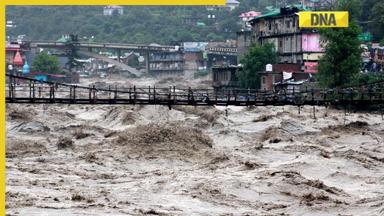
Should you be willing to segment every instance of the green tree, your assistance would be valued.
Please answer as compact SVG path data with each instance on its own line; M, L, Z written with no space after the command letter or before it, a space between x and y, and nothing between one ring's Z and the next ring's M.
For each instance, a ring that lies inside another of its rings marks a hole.
M217 36L211 36L211 39L223 41L229 39L236 39L235 33L240 27L238 23L240 21L239 14L250 10L263 11L268 4L268 0L262 0L262 8L258 8L259 0L242 0L240 6L236 9L232 11L223 10L213 11L207 11L205 7L199 6L188 6L157 7L153 6L137 7L124 7L124 14L116 16L103 16L103 7L97 6L83 6L79 7L67 6L41 6L21 7L13 6L7 7L7 11L6 18L13 21L17 24L18 28L7 28L7 35L14 36L25 34L28 36L28 40L56 40L62 35L71 32L79 35L79 38L95 36L96 41L107 42L142 43L152 43L169 44L174 41L207 41L207 34L212 33ZM203 22L207 25L203 27L195 27L196 22ZM145 36L135 37L134 37L136 33L141 33ZM211 14L215 15L216 19L208 18ZM41 14L45 14L43 20Z
M350 20L355 20L355 21L361 16L362 12L362 4L361 0L340 0L336 1L336 10L343 11L348 11Z
M57 73L61 73L61 72L58 59L56 56L49 55L47 52L41 52L41 53L37 55L34 59L32 63L32 70L41 72L57 74Z
M380 42L380 46L384 46L384 37Z
M356 0L339 0L338 10L350 10L350 23L348 28L342 28L328 29L321 31L321 34L327 43L325 47L325 55L320 60L318 78L320 85L326 87L339 87L353 83L359 75L361 63L361 52L360 43L358 36L361 32L361 30L357 23L356 19L358 16L357 8L360 2Z
M268 43L261 46L254 43L244 56L241 62L243 65L243 70L239 72L238 77L240 84L241 88L247 88L256 89L260 88L260 76L259 72L264 71L267 64L273 64L277 62L277 56L275 48L273 44Z
M371 15L370 17L371 21L370 26L370 30L374 36L374 39L379 39L384 38L384 2L382 1L378 1L378 2L374 4L371 10Z

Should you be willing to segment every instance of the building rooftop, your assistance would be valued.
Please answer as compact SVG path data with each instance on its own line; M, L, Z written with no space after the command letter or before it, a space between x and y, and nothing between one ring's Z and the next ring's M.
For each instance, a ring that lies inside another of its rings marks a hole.
M221 70L230 69L242 69L242 66L238 65L216 65L211 68L217 70L223 69Z
M243 13L238 17L244 18L242 17L256 17L261 15L261 12L251 11Z
M23 60L19 51L17 51L13 60L13 64L19 66L23 66Z
M300 11L310 11L308 8L304 7L300 4L294 4L294 5L283 8L278 9L274 9L274 10L262 15L256 17L249 22L253 22L261 19L266 19L279 16L286 15L292 15Z
M105 6L104 9L123 9L123 7L122 6L114 5L107 5L109 6Z

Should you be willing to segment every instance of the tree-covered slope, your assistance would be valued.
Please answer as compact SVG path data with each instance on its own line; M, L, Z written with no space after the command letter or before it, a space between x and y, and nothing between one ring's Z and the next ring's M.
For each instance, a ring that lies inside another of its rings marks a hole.
M219 11L208 11L205 6L195 7L174 7L124 6L124 14L119 16L103 16L103 6L10 6L6 8L6 17L8 21L13 21L17 28L7 28L7 35L14 36L24 34L31 40L57 40L62 34L71 33L78 34L81 38L95 36L96 41L122 42L129 43L156 43L169 44L173 42L184 41L219 41L229 39L234 39L237 31L241 29L239 14L252 10L266 12L266 7L278 5L284 1L268 0L240 0L240 6L236 9L232 11L221 10ZM373 33L376 40L384 39L384 10L382 0L363 0L360 22L364 29ZM301 2L300 0L287 0L287 3L294 3ZM208 15L215 15L215 19L208 18ZM199 26L195 24L199 22Z
M222 40L235 38L235 32L239 30L239 18L240 8L233 11L209 11L204 7L124 7L124 14L116 16L103 16L103 7L97 6L78 7L74 6L70 7L28 7L7 7L7 19L12 21L18 26L15 28L8 28L8 35L14 35L26 34L29 39L58 39L62 34L69 33L75 33L82 37L87 37L94 36L97 41L123 42L136 43L170 43L180 41L197 41ZM209 14L214 14L217 19L208 19ZM196 25L197 22L206 24L204 25Z

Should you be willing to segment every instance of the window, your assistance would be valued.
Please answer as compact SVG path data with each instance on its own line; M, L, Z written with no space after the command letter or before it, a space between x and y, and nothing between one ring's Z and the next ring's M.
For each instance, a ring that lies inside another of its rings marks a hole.
M290 21L286 21L286 27L289 28L290 28Z
M283 45L282 41L280 39L279 43L279 47L282 47Z
M266 83L266 79L264 75L262 78L262 84L265 84Z

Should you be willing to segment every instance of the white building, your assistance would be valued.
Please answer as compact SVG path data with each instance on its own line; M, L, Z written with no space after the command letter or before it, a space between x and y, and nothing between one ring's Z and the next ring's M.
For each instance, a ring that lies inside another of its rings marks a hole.
M222 6L208 6L205 8L209 11L221 10L225 9L226 10L231 10L229 11L236 9L240 4L240 2L236 0L226 0L226 5Z
M235 9L239 6L240 2L236 0L227 0L226 3L226 8L230 10L234 10Z
M103 12L104 16L111 16L115 13L116 14L121 15L125 12L124 11L123 7L114 5L108 5L110 6L106 6L103 8Z

